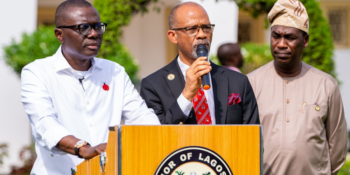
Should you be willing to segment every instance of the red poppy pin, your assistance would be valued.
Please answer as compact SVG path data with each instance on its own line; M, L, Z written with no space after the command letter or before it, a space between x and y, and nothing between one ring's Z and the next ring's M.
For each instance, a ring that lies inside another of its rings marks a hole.
M231 94L228 98L228 105L240 104L239 103L241 102L241 98L239 93L231 93Z
M104 89L102 90L108 91L109 90L109 86L108 85L104 83L102 87Z

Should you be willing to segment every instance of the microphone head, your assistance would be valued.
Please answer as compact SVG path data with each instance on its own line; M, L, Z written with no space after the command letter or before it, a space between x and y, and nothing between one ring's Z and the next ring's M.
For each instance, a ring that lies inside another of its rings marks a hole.
M199 44L197 47L196 53L198 57L207 57L208 55L208 50L205 44Z

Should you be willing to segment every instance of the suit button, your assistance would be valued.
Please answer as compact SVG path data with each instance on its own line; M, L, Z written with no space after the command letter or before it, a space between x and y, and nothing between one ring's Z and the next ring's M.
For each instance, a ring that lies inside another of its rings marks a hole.
M184 123L182 122L178 123L181 125Z

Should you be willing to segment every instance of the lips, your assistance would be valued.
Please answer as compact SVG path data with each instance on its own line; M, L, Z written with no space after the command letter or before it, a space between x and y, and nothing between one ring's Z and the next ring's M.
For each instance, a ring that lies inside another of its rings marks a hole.
M280 58L286 58L291 56L291 53L285 52L275 52L275 55Z
M100 45L97 43L90 43L86 45L86 47L92 50L96 50L99 49Z

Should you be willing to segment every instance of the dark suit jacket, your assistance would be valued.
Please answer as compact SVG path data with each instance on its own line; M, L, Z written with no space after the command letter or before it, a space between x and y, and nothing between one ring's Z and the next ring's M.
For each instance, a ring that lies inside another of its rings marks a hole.
M211 73L213 93L214 94L215 112L216 124L260 124L258 113L258 108L254 93L248 79L245 75L235 72L211 63L212 69ZM162 124L178 124L182 122L185 124L197 124L195 115L192 108L190 115L186 116L180 108L177 102L177 98L181 95L185 85L184 77L177 62L177 56L171 63L154 73L143 79L141 83L141 97L145 100L148 107L153 109ZM238 104L228 106L228 98L231 93L241 93L241 102ZM169 74L174 74L175 78L172 81L167 78Z

